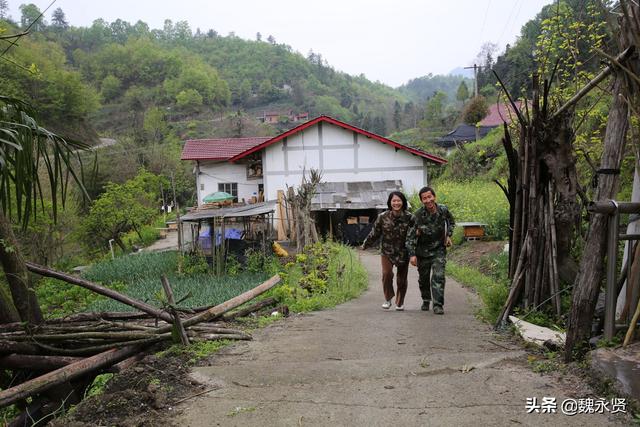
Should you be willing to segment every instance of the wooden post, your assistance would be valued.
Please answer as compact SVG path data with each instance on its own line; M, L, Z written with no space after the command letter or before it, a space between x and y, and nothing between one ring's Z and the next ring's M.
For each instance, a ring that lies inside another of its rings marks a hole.
M287 236L285 229L284 217L285 215L285 207L283 206L284 202L284 190L277 190L277 211L278 219L277 226L278 240L286 240Z
M178 202L176 198L175 184L174 179L174 175L172 171L171 176L172 188L173 192L173 196L176 212L176 219L178 230L177 228L178 234L178 247L180 254L182 251L182 228L180 216L180 210Z
M161 280L165 294L166 294L167 300L171 314L174 320L174 327L177 334L180 340L183 345L189 345L189 339L183 326L178 312L176 309L174 296L168 280L166 276L162 274Z

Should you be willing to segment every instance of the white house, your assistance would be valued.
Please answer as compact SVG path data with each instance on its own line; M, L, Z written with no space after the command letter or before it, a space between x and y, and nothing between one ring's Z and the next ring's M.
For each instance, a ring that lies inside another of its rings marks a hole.
M415 148L409 147L327 116L320 116L275 137L236 138L193 140L186 141L181 159L194 161L197 184L198 204L202 204L203 197L217 191L225 191L237 197L238 201L256 199L263 195L265 200L276 200L278 191L299 185L304 172L313 168L322 171L323 182L373 182L393 180L401 180L404 192L412 192L428 184L428 164L446 164L446 160Z

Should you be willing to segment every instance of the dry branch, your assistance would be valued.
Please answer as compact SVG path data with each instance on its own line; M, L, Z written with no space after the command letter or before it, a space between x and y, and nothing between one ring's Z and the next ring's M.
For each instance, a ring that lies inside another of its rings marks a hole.
M232 313L223 316L223 320L230 320L234 319L238 317L244 317L252 313L260 310L271 305L275 305L277 301L272 296L261 301L259 301L249 306Z

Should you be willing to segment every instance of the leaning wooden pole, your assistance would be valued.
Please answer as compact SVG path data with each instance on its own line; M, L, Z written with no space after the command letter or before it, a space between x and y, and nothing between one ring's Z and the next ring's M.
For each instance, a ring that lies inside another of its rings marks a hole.
M277 285L281 279L279 275L275 275L258 286L225 302L184 320L183 323L184 328L194 325L198 323L207 321L220 316L225 313L239 306L265 292ZM170 331L173 326L169 325L161 328L157 331L161 333Z

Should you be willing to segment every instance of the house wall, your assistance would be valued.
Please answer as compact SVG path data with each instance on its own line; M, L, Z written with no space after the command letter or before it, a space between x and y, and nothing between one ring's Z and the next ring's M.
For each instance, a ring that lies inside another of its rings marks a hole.
M254 194L258 195L258 185L263 183L263 179L247 179L247 165L242 163L229 163L225 161L212 161L206 162L200 161L196 169L198 204L202 204L202 199L207 195L218 191L218 183L238 183L238 200L241 201L242 199L249 200Z
M323 172L323 182L347 182L393 180L400 179L406 192L416 191L427 183L427 163L425 159L357 133L326 122L321 122L266 148L263 155L265 196L267 200L277 199L277 191L299 185L301 181L303 170L307 172L312 168L319 169Z

